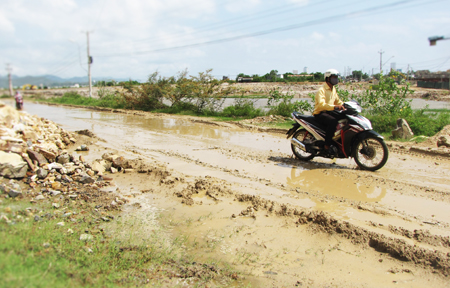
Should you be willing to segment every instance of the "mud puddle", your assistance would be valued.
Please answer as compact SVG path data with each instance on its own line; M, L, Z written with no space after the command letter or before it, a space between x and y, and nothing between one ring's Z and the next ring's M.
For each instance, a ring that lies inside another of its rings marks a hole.
M159 221L172 228L173 235L185 243L186 248L204 262L212 261L224 265L232 265L241 271L243 277L255 287L287 287L298 286L321 287L327 286L338 287L421 287L431 285L442 288L445 281L435 274L417 268L410 262L400 262L385 254L360 246L353 245L341 237L316 231L312 226L296 225L290 218L276 217L264 209L249 211L248 204L234 201L233 197L219 197L221 200L214 200L202 192L194 197L195 205L180 205L178 201L172 197L170 192L180 187L176 184L168 190L162 185L156 190L144 193L140 191L147 191L149 183L147 175L138 175L132 185L122 174L114 179L122 194L134 195L129 205L136 207L133 202L138 202L142 212L153 207L159 207L161 214ZM196 180L189 177L184 180L188 183L192 183ZM228 189L232 190L240 188L229 185Z

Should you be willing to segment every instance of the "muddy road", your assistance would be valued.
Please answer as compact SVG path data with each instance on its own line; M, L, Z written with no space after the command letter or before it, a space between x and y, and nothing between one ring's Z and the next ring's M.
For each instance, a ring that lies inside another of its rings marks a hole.
M99 159L104 153L115 152L131 159L137 159L154 167L152 173L122 173L109 175L114 179L113 190L131 199L124 212L144 217L149 209L160 211L159 221L168 226L172 236L185 240L185 246L200 259L211 260L232 265L240 270L248 283L258 287L448 287L450 270L450 157L425 155L395 143L390 143L390 157L385 167L376 172L360 171L352 159L335 161L317 158L306 164L293 159L289 141L281 134L264 133L241 128L227 123L204 123L204 119L137 112L119 113L25 103L26 112L50 119L70 131L89 129L98 137L87 142L91 151L70 153L81 153L89 160Z

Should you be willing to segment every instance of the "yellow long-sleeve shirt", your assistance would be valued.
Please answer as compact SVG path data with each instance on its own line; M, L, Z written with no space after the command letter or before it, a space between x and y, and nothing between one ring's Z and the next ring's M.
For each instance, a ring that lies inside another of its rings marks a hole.
M321 113L323 111L330 111L334 110L334 106L337 105L341 105L344 103L342 102L337 94L335 87L334 86L331 90L327 83L324 83L323 85L316 94L315 99L315 106L313 114L314 115Z

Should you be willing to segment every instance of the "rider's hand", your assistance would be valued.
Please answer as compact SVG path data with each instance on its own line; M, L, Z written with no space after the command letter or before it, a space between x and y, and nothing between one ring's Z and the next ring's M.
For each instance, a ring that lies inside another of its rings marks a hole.
M342 105L335 105L334 108L335 110L342 111L347 109Z

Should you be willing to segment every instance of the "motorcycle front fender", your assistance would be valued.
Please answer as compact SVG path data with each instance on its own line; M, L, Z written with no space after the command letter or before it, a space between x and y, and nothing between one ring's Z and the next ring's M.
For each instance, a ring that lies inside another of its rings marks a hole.
M373 130L367 130L363 132L362 132L355 136L354 141L355 144L357 141L365 139L371 136L374 137L379 138L383 140L384 140L384 137L380 135L380 134Z

